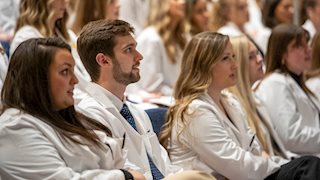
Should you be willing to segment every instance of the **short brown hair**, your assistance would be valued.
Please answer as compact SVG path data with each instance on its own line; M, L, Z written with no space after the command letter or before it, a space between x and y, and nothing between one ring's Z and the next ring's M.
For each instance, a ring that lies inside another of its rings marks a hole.
M116 36L122 36L129 35L134 32L134 28L128 23L124 21L120 20L99 20L88 23L84 26L77 41L77 49L82 62L91 77L92 81L96 82L98 79L100 74L100 70L99 65L96 61L96 56L98 53L102 53L111 57L114 57L114 53L113 50L116 44L115 39Z

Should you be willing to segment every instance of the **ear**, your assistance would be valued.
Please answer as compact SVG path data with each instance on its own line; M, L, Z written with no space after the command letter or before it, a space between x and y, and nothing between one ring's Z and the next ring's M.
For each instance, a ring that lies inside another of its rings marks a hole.
M96 56L96 62L101 66L99 67L109 66L111 65L111 61L112 62L110 57L102 53L98 53Z

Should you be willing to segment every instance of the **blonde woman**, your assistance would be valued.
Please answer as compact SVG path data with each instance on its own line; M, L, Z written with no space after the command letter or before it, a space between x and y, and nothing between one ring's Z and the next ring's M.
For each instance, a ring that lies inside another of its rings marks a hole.
M181 62L182 51L187 41L185 32L186 32L184 17L185 15L185 4L184 0L154 0L150 2L151 4L151 8L148 22L148 26L145 30L141 32L137 39L137 47L143 56L144 58L140 66L141 80L136 84L141 91L161 95L171 95L173 86L176 80L180 70L179 66Z
M196 34L201 32L206 31L209 29L209 13L207 8L208 4L208 1L206 0L186 0L186 10L188 22L190 26L190 33L192 36Z
M220 33L232 36L236 36L246 34L245 26L244 28L245 23L249 21L249 13L248 9L247 0L222 0L224 1L219 0L221 1L216 1L212 3L212 9L210 13L210 30L219 32Z
M236 60L239 66L237 72L237 82L235 87L230 88L230 90L237 98L240 102L245 111L248 123L250 127L255 134L265 152L270 156L279 156L286 159L291 159L292 157L296 157L296 155L286 150L279 136L276 131L268 113L262 101L253 93L252 88L253 84L257 81L263 78L264 73L263 70L263 60L261 55L254 43L249 40L246 36L239 36L231 39L232 44L234 49Z
M16 31L11 45L10 52L11 56L19 44L26 40L31 38L54 37L60 37L72 47L72 54L76 62L76 66L75 71L80 83L84 81L91 81L90 77L86 71L77 53L76 48L76 35L71 31L66 28L66 22L68 16L66 10L66 4L65 0L40 0L42 1L34 0L21 0L20 5L20 14L17 20Z
M320 156L320 124L319 119L320 109L320 105L319 101L316 97L307 87L303 78L303 72L311 68L311 50L308 44L309 36L308 32L301 27L289 24L277 25L273 30L269 40L266 58L266 75L262 80L255 92L264 102L271 117L271 119L286 149L298 154L312 154Z
M190 41L185 50L181 67L181 71L175 87L174 96L176 104L169 108L169 113L160 140L163 145L167 148L173 163L181 166L185 169L201 170L215 175L218 179L224 177L230 179L245 180L256 179L293 179L301 175L305 176L313 175L317 178L319 159L314 157L307 157L294 160L286 164L287 160L277 161L276 159L262 156L261 146L245 122L245 117L237 100L228 93L223 92L224 89L235 85L236 81L236 71L237 67L232 46L227 36L212 32L204 32L197 35ZM303 168L306 166L314 166L315 170L310 167Z

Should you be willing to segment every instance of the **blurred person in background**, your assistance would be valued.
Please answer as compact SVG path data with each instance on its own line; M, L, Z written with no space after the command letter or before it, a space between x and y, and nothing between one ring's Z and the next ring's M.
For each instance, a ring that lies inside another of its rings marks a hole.
M92 21L103 19L105 19L114 20L119 18L119 10L120 6L119 5L118 0L93 0L95 1L89 0L80 0L77 5L77 11L76 9L75 19L73 24L72 29L77 35L79 34L83 26Z
M297 154L311 154L319 156L320 152L320 123L319 119L320 111L320 104L319 100L316 96L306 85L303 73L311 68L311 49L308 42L309 38L309 34L306 30L299 26L291 24L282 24L277 26L273 29L269 40L266 58L266 74L257 87L255 93L264 103L274 125L286 149Z
M209 13L207 7L208 5L208 1L206 0L185 0L186 2L186 13L189 25L190 25L190 32L191 36L192 36L198 33L209 30L208 24L209 22Z
M165 95L171 95L173 87L180 71L182 52L187 42L187 26L185 16L185 0L152 0L149 18L148 22L148 26L145 30L141 32L137 39L138 44L136 48L140 51L144 58L140 65L140 69L141 77L140 81L128 87L129 98L131 93L140 95L144 101Z

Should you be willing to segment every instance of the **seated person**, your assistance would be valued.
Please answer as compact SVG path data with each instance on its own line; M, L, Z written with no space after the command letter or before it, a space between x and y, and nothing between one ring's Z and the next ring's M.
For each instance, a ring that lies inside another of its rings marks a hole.
M142 174L131 170L124 170L125 166L125 150L123 150L124 139L112 137L112 132L106 126L75 111L74 107L73 90L78 81L74 74L75 61L72 57L70 46L58 38L49 38L47 39L30 39L21 43L12 56L2 92L1 97L3 108L0 118L0 174L3 179L110 179L146 179Z

